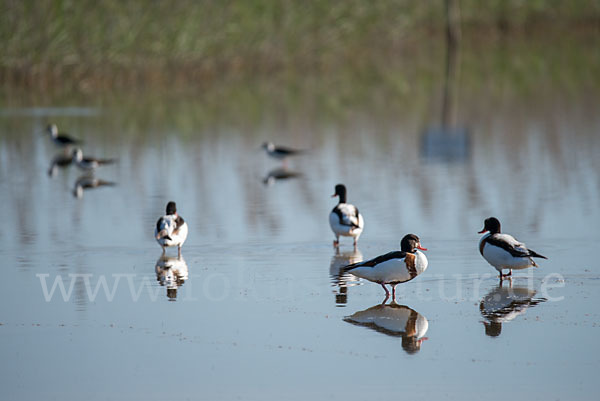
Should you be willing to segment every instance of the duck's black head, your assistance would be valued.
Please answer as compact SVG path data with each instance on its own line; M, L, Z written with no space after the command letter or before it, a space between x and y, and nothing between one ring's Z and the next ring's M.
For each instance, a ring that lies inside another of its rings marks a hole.
M171 215L176 214L177 211L176 207L176 203L172 201L169 201L166 207L166 213L167 215Z
M334 197L339 196L339 203L346 203L346 189L345 185L341 184L337 184L335 187L335 193L331 196Z
M421 250L426 251L427 249L421 246L419 237L417 235L413 234L406 234L401 241L401 251L408 252L414 252L416 248L417 249Z
M417 336L404 335L403 334L401 344L404 351L410 355L415 354L420 351L421 345L423 340L416 337Z
M483 322L483 323L485 327L485 334L491 337L498 337L501 333L502 327L502 323L500 322Z
M494 217L488 217L484 222L484 228L480 231L479 232L480 234L485 233L489 231L491 234L500 233L501 231L501 225L498 219Z

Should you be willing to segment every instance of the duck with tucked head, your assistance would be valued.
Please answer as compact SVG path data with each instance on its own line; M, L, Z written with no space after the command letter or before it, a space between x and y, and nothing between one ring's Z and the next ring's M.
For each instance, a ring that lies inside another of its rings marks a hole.
M364 228L364 219L355 206L349 203L346 203L346 187L342 184L335 185L335 193L331 196L334 197L339 196L339 202L332 210L329 217L330 226L336 237L333 244L336 248L339 244L339 236L348 236L354 238L354 247L357 247L357 242Z
M501 280L505 277L511 277L513 269L523 269L531 267L538 267L537 263L531 258L536 257L546 259L548 258L532 250L527 248L525 244L520 242L510 235L501 233L501 225L498 219L494 217L489 217L484 222L484 228L479 233L484 234L479 243L479 250L484 259L498 271ZM508 269L510 273L506 274L502 273L502 269Z
M390 294L385 284L390 284L392 287L392 299L395 299L395 289L398 284L407 282L413 279L425 271L428 266L428 261L425 255L421 251L426 251L427 249L421 246L419 237L414 234L407 234L401 241L401 250L388 253L366 261L349 265L341 269L345 272L349 272L358 277L380 284L386 292L386 301Z
M158 219L155 230L155 238L165 254L165 247L178 247L178 255L181 255L181 249L188 235L188 228L187 224L182 217L178 215L175 201L169 201L166 207L166 214Z

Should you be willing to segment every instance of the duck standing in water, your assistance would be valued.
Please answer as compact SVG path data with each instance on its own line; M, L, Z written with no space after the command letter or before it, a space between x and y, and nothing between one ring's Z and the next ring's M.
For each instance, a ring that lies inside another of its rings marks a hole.
M501 225L498 219L494 217L489 217L484 222L484 228L479 233L481 234L486 233L481 239L479 243L479 250L484 259L498 271L500 280L506 277L512 276L512 269L523 269L531 267L538 267L537 263L531 258L536 257L547 259L548 258L533 251L527 248L524 243L519 242L511 235L501 233ZM503 269L508 269L510 273L506 274L501 273Z
M346 236L353 237L354 241L354 247L357 247L357 242L364 228L364 219L355 206L346 202L346 187L342 184L335 185L335 193L331 196L334 197L339 196L339 202L332 210L329 216L329 220L331 228L336 237L332 244L336 247L339 246L339 236Z
M178 215L175 202L169 201L166 207L166 214L158 219L155 230L155 238L162 248L164 255L166 247L178 247L178 255L181 256L181 249L188 235L188 228L187 224L182 217Z
M389 283L392 287L392 299L395 299L395 289L398 284L410 281L425 271L428 266L428 261L425 255L421 251L425 251L428 249L421 247L420 240L415 234L406 234L401 241L401 251L393 251L370 260L349 265L341 269L345 272L349 272L358 277L380 284L385 291L386 295L385 301L389 298L390 293L386 286Z
M81 143L81 141L73 138L63 133L59 133L59 131L56 124L51 124L47 126L46 131L50 136L52 140L56 145L65 149L71 146L76 145Z
M276 159L280 160L284 160L289 157L299 155L305 153L305 151L281 146L275 146L275 144L271 142L266 142L261 146L265 150L268 155Z

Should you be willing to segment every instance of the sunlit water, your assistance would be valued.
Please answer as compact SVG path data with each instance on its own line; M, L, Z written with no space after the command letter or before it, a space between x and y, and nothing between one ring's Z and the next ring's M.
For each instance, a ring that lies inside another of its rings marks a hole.
M7 399L376 399L405 396L415 399L596 399L595 377L600 364L599 332L600 270L597 260L600 213L600 119L593 105L567 107L559 100L542 102L526 114L520 104L498 110L467 110L455 137L435 138L439 129L403 113L383 121L361 115L342 124L298 123L292 116L287 124L266 124L249 132L226 124L196 129L160 123L160 129L145 133L130 127L114 133L114 120L127 121L128 108L12 108L3 111L0 138L0 247L4 261L0 292L0 360L0 398ZM381 287L339 274L340 266L398 248L400 237L409 232L417 233L428 250L429 269L419 278L400 286L396 304L384 305ZM500 287L494 269L480 257L477 246L484 217L497 216L507 231L548 257L539 269L516 272L515 280ZM118 158L118 163L99 169L93 177L109 184L87 189L91 181L73 166L60 166L61 154L43 133L45 124L58 118L63 128L84 141L83 151L91 156ZM334 184L346 183L349 200L357 205L367 221L356 252L347 238L336 253L328 223ZM191 231L180 259L172 248L164 259L153 237L154 225L169 200L175 200ZM284 165L268 158L259 147L267 139L310 151ZM454 139L461 151L445 152Z

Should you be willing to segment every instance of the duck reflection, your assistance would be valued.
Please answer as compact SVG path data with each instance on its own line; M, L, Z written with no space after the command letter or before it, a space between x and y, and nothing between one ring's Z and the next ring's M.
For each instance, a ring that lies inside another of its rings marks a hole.
M335 253L332 258L330 264L330 274L332 285L337 288L335 295L336 306L343 307L347 304L347 288L354 286L361 284L360 283L357 277L347 272L342 272L341 269L349 264L361 262L363 259L362 253L356 248L351 251L340 252L339 248L335 248Z
M48 177L52 177L56 176L59 168L65 168L72 164L72 157L69 155L61 153L55 155L51 161L50 165L48 169Z
M268 172L264 179L263 178L263 183L268 186L275 184L279 180L286 180L301 177L303 175L299 172L292 171L284 167L276 168Z
M177 296L177 289L182 286L189 276L187 262L180 256L171 256L161 255L156 263L155 270L159 284L167 288L167 296L170 301L175 301Z
M92 175L88 174L79 177L76 181L74 185L73 191L73 195L77 198L82 198L83 196L84 190L87 190L101 187L102 186L112 186L117 185L113 182L107 181L99 179Z
M496 337L501 334L502 324L511 321L520 315L524 314L527 308L535 306L547 300L543 298L534 299L536 291L527 287L515 287L511 286L503 287L502 283L490 291L482 300L479 306L481 314L486 320L483 323L485 327L485 334L492 337Z
M409 354L416 354L420 349L422 344L427 338L425 335L428 329L428 321L424 316L407 306L397 304L394 300L390 303L377 305L344 318L344 321L356 325L366 327L387 335L397 337L402 337L402 348Z

